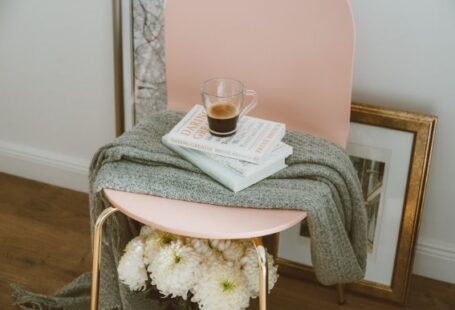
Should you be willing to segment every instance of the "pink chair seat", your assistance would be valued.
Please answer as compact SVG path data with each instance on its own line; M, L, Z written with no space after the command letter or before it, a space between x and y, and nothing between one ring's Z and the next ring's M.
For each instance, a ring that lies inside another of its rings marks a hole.
M275 233L282 231L298 223L306 217L306 212L291 210L236 208L189 202L163 198L149 195L125 192L109 189L104 189L105 197L124 214L142 223L161 230L190 237L209 239L242 239L258 237Z

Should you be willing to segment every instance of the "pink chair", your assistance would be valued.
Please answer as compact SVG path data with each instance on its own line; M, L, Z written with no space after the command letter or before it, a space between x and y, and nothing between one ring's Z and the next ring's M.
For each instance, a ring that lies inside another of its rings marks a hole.
M234 77L243 81L247 87L257 90L259 103L252 115L286 123L289 128L306 132L319 136L345 147L349 128L354 42L354 27L349 0L285 0L281 1L263 0L234 0L216 1L210 0L184 1L168 0L165 19L168 104L169 110L186 111L193 105L200 102L199 84L208 78L220 76ZM112 205L101 213L95 225L91 306L92 310L97 309L100 254L103 222L114 212L119 211L140 222L165 231L190 237L220 239L252 239L256 247L260 266L260 309L266 309L267 277L266 254L260 237L282 231L296 224L306 217L306 213L299 211L233 208L166 199L154 196L104 189L105 196Z

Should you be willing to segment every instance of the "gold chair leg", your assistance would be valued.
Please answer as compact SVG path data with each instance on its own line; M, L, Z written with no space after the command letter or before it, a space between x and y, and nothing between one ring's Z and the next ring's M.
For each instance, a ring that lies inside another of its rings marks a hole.
M113 207L110 207L103 210L97 219L94 228L93 245L92 252L93 250L92 268L91 291L91 303L90 310L98 310L98 295L99 285L100 267L102 248L103 225L108 217L112 214L119 210Z
M344 284L337 284L338 303L341 305L345 304L346 302L344 290Z
M267 268L268 268L266 251L264 245L263 247L262 239L261 237L252 239L254 245L257 252L259 265L260 266L259 275L259 306L260 310L266 310L267 306L268 281L268 272Z

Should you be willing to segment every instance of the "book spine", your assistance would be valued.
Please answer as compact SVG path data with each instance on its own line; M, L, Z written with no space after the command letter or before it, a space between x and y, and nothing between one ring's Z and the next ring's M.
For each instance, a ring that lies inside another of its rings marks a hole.
M171 134L169 134L168 137L168 141L172 144L173 144L186 147L197 150L210 153L215 153L214 148L212 145L203 142L199 143L175 137Z
M278 126L277 127L277 131L273 138L269 142L268 150L264 153L263 158L267 158L273 151L276 145L282 140L286 133L286 129L284 125L280 125Z
M249 154L238 150L232 149L232 146L221 147L219 146L214 146L209 142L205 142L203 141L199 142L189 141L184 139L180 139L170 134L169 137L169 141L174 144L186 147L200 151L232 158L246 161L254 163L259 163L261 158L257 156L252 156Z
M203 155L198 154L194 154L194 151L186 150L168 142L170 142L167 138L163 138L162 141L166 145L185 159L201 169L201 170L214 179L231 190L236 191L236 184L240 178L232 174L226 167L222 166L218 163L207 158Z

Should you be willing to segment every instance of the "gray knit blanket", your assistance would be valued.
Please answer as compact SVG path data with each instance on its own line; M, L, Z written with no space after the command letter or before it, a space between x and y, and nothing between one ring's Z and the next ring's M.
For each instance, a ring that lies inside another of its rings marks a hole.
M288 167L268 178L242 191L234 193L218 183L162 144L161 139L181 118L182 114L171 112L159 112L149 116L133 129L99 150L93 159L90 170L90 192L91 226L103 209L110 204L102 198L102 188L110 188L130 192L150 194L168 198L235 207L288 209L305 210L308 214L307 218L311 239L311 254L315 273L320 283L328 285L355 281L364 278L367 251L366 216L360 185L356 173L346 152L336 145L319 138L301 133L289 131L283 141L294 147L294 153L287 160ZM127 242L138 233L138 224L119 213L106 222L101 272L100 295L100 309L170 309L161 299L149 297L154 293L150 290L138 293L132 292L118 281L116 267ZM89 277L86 273L54 296L35 295L17 288L16 293L17 302L26 309L35 309L29 305L40 306L44 309L88 309ZM191 307L181 304L182 309Z

